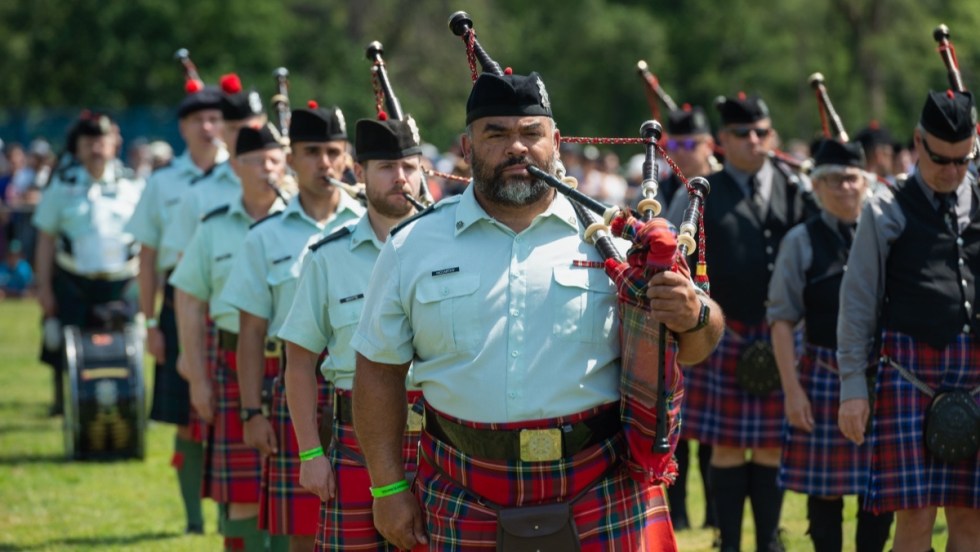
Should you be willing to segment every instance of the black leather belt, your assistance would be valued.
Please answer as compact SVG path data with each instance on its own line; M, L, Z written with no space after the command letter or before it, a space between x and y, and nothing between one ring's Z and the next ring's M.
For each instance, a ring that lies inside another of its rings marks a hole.
M219 329L217 341L220 349L227 352L237 352L238 335L239 334ZM265 358L282 358L282 353L283 349L281 340L276 339L272 339L266 338L264 345Z
M611 407L590 418L574 423L552 428L512 430L498 430L478 429L455 423L427 409L425 413L425 430L434 437L470 456L491 460L514 461L552 461L572 456L589 447L611 438L621 431L622 425L618 408Z
M227 352L233 352L237 351L238 334L224 330L218 329L217 338L217 342L220 349Z

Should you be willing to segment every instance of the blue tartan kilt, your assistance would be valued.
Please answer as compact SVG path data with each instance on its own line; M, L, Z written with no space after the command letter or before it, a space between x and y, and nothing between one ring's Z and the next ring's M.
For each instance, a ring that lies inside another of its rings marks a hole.
M809 433L791 426L784 420L784 436L778 480L781 487L813 496L839 496L853 494L861 494L865 491L870 460L870 447L867 443L859 446L846 439L839 429L838 418L840 385L835 350L808 344L798 366L799 381L809 399L814 421L814 431Z
M980 454L971 460L955 463L942 462L931 455L925 447L923 432L925 417L931 398L911 384L890 363L882 362L879 367L876 382L876 395L871 433L872 461L865 507L875 513L936 506L980 509ZM902 366L934 390L942 388L971 390L980 384L980 347L972 334L961 334L944 349L935 349L902 333L885 331L882 340L882 356Z

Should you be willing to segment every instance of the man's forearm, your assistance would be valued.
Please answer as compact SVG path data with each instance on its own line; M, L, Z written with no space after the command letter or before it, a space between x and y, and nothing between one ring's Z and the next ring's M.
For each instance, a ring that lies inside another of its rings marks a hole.
M319 355L293 343L286 341L287 368L285 372L285 382L287 403L300 451L308 450L321 446L317 424L318 387L315 372L317 368L316 363ZM330 443L322 443L324 447ZM326 419L323 423L329 423Z
M407 413L405 378L410 364L394 365L375 363L358 354L353 394L354 426L358 441L362 448L373 486L383 486L405 478L402 449Z
M774 355L784 389L786 388L787 384L794 384L798 385L799 379L796 372L794 346L793 331L793 327L788 321L780 320L772 321L771 328L771 339Z
M241 393L241 408L259 408L261 404L261 394L264 371L265 352L264 345L266 337L267 319L257 317L243 311L239 311L239 335L237 345L237 377Z
M715 350L724 332L724 315L719 305L711 299L704 297L703 299L708 302L710 312L709 323L703 328L695 332L678 334L678 362L685 365L695 364L703 360Z
M205 364L204 335L206 331L205 316L207 304L193 296L178 289L175 292L175 308L177 317L178 335L181 348L181 355L190 380L197 381L206 377Z
M139 255L139 271L137 278L139 285L139 300L140 310L146 319L150 319L155 318L156 312L156 299L159 288L159 283L160 279L156 270L157 254L157 250L142 244Z

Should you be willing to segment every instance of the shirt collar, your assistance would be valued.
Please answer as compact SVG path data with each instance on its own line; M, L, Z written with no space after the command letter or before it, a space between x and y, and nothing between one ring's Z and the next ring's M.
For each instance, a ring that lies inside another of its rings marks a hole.
M350 243L350 248L352 251L364 243L371 243L376 250L380 251L383 246L383 242L378 239L370 222L369 216L365 214L351 227L352 233Z
M737 183L744 188L749 187L749 180L755 175L760 183L771 177L773 169L772 165L768 159L766 159L760 169L755 173L744 172L736 168L727 162L724 165L725 171L728 172Z
M189 173L194 176L200 176L205 172L192 161L189 150L185 150L182 154L174 158L173 165L183 172ZM229 157L228 151L223 147L218 149L214 161L216 165L225 164Z
M961 201L966 201L968 205L970 200L972 176L968 171L964 178L954 192L956 200L954 204L959 205ZM934 207L939 207L939 200L936 196L936 192L926 184L919 171L917 165L912 176L922 192Z
M254 221L244 208L241 192L238 192L232 200L230 204L229 212L229 216L240 216L250 221ZM286 209L287 205L283 202L281 198L277 197L276 198L266 214L272 214Z
M456 217L454 227L457 236L480 220L493 221L495 220L487 213L475 198L474 184L467 186L461 196L456 212ZM574 230L578 230L577 219L573 208L568 199L556 192L554 200L543 213L537 215L531 225L539 224L539 220L553 218L564 223Z

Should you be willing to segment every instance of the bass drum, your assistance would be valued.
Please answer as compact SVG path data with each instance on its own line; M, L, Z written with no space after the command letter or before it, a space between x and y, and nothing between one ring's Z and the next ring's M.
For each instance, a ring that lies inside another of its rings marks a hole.
M128 324L121 330L85 330L70 325L64 331L66 360L65 381L64 430L66 457L75 460L104 460L128 458L144 459L146 417L143 369L143 351L142 340L133 324Z

